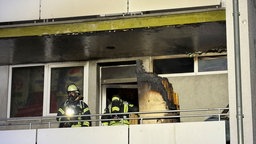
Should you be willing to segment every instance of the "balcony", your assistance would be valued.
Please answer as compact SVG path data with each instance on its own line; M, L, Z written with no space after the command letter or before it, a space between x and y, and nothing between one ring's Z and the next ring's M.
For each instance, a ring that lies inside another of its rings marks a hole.
M187 143L194 144L225 144L229 137L229 125L227 120L228 116L228 109L224 108L218 108L214 109L206 109L165 111L151 112L142 112L128 113L131 114L139 114L139 117L131 117L127 119L138 121L139 124L124 125L118 126L101 126L100 122L101 122L100 118L103 114L91 114L93 125L92 127L70 128L57 128L58 124L55 117L45 117L23 118L1 120L0 143L7 143L16 144L20 143L33 144L46 144L81 143L88 142L96 144L108 143L111 144L139 144L143 143L152 144L189 144ZM183 122L167 123L161 123L162 119L178 119L182 118ZM185 118L195 118L197 117L205 118L205 121L186 121ZM155 120L155 123L147 123L148 120ZM183 115L173 115L170 113L180 113ZM170 116L160 116L166 114Z

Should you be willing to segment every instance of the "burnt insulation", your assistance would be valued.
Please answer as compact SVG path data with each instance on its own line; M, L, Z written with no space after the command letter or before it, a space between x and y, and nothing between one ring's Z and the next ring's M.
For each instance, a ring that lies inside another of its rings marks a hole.
M141 60L137 60L136 62L137 66L136 71L137 77L138 87L141 88L147 84L150 89L150 90L158 92L161 94L163 99L166 103L166 106L167 104L169 110L176 110L176 108L173 102L174 101L172 101L168 99L168 95L167 91L164 86L162 82L163 80L163 78L158 76L158 75L154 73L146 72L142 64L142 62Z

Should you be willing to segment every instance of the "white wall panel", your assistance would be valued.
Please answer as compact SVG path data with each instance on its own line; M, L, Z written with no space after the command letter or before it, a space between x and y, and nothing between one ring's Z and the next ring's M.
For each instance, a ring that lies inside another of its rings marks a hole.
M106 127L102 126L96 127L74 128L62 128L40 129L37 130L37 137L36 134L36 130L16 130L0 131L0 144L35 144L37 138L37 144L62 144L69 143L67 144L80 143L87 143L100 144L104 143L111 144L153 144L206 144L225 144L225 121L211 121L209 122L192 122L182 123L150 124L134 125L130 125L130 130L128 130L128 126L118 126Z
M178 123L175 125L176 133L176 144L220 144L224 144L226 143L225 132L225 122L223 121L216 121L212 122L204 122Z
M44 129L39 129L38 131L37 144L77 144L81 143L102 144L106 143L107 144L128 144L128 126L121 126L107 127L101 126L99 127L94 127L74 128L64 128Z
M225 122L223 121L215 121L213 122L196 122L180 123L158 124L131 125L130 128L130 144L140 144L144 143L149 144L225 144Z
M198 7L205 6L209 6L220 5L221 1L222 0L160 0L162 1L154 0L129 0L129 12L147 11L158 10L174 9L185 8Z
M106 1L102 0L55 0L42 0L41 18L43 19L60 18L70 17L85 16L95 15L114 14L119 14L126 13L127 11L127 0L110 0Z
M0 22L20 21L31 20L38 20L39 18L39 14L40 0L0 0Z
M131 125L130 128L130 144L175 144L175 131L174 124L143 124L141 125Z
M0 144L35 144L36 142L36 130L10 130L6 131L0 131Z

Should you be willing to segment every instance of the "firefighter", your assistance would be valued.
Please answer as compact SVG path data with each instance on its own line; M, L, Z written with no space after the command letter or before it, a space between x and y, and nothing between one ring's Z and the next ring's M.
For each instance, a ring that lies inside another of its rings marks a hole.
M78 87L74 84L69 84L67 88L67 94L68 96L66 101L62 104L58 110L57 116L57 121L60 122L59 126L60 128L65 127L87 127L91 126L91 117L87 115L90 115L90 111L88 105L84 102L83 101L83 96L80 95L80 92Z
M127 101L123 101L119 96L120 95L113 95L112 99L110 103L106 109L105 108L104 114L112 114L110 115L103 115L102 118L102 125L105 126L123 125L128 125L130 124L128 119L126 118L129 118L129 114L123 114L121 113L136 112L138 111L138 108L132 104L128 103ZM112 120L105 121L103 120L106 119L110 119Z

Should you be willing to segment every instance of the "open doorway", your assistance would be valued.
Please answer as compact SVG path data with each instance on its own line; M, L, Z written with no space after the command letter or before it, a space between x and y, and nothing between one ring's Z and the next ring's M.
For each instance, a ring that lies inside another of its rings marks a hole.
M129 102L130 103L139 108L138 93L137 85L135 84L111 84L109 85L103 85L102 97L102 112L104 112L104 110L111 100L112 96L115 94L119 94L122 99Z

